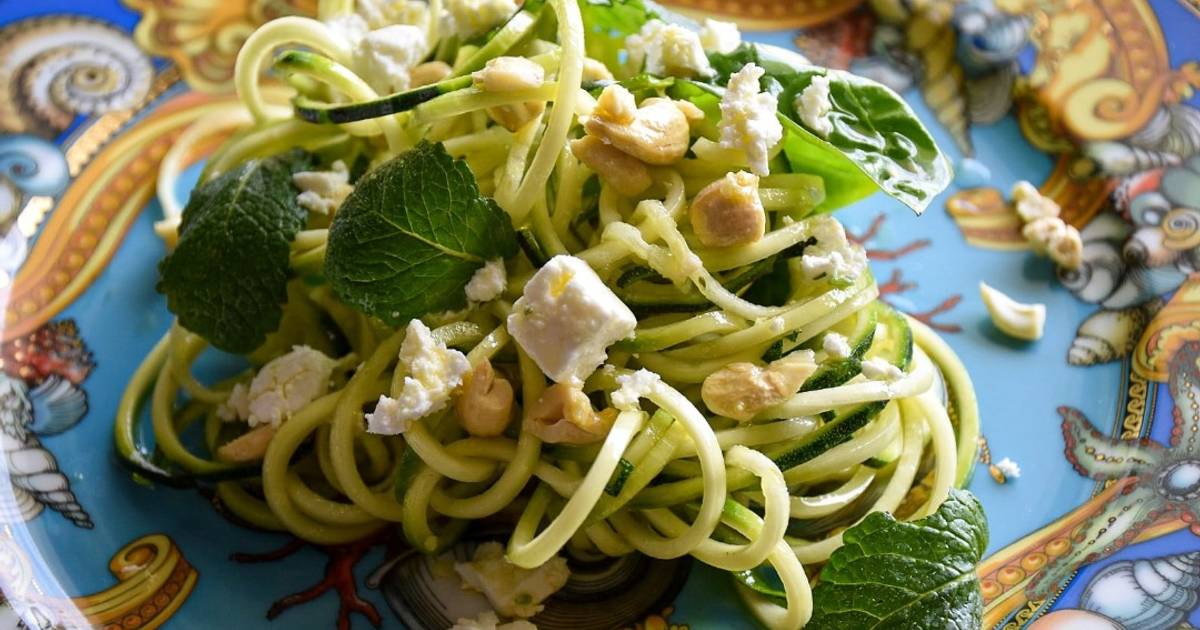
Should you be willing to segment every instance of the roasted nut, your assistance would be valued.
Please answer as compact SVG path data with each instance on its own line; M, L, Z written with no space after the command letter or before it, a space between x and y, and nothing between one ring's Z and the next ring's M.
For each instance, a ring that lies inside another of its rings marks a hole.
M764 367L744 362L730 364L708 376L701 386L701 397L710 410L718 414L740 421L748 421L764 409L784 401L796 392L816 369L813 355L809 350L791 354Z
M736 173L728 173L725 177L710 184L700 191L691 202L689 213L692 227L699 241L707 247L724 247L752 243L762 238L765 232L766 216L758 191L759 177L748 172L740 171Z
M486 112L490 118L511 132L516 132L543 113L546 107L545 103L540 101L532 101L528 102L487 108Z
M525 58L506 56L492 59L488 61L484 68L473 73L472 77L475 87L487 92L500 93L539 88L544 82L545 72L542 66Z
M590 58L584 58L582 80L586 82L605 81L612 81L614 77L605 64L597 60Z
M411 70L410 77L411 87L418 87L437 83L449 77L453 71L450 65L441 61L431 61L420 64Z
M465 378L461 393L455 404L455 408L461 425L470 435L478 437L494 437L502 434L510 422L514 395L512 386L506 379L496 376L493 367L487 359L476 365Z
M681 109L668 99L649 99L639 107L632 107L634 100L632 94L620 85L613 85L606 88L599 98L595 109L584 125L587 133L648 164L667 165L677 162L686 154L690 138L689 120Z
M236 438L218 447L216 451L217 460L234 463L246 463L261 460L265 454L270 441L278 429L270 424L264 424L256 427Z
M587 396L579 389L563 383L548 387L543 394L527 411L523 427L546 443L589 444L604 440L617 416L617 410L610 408L598 413L593 408Z
M571 142L571 153L599 175L602 181L611 186L622 195L628 197L638 196L653 184L647 166L640 161L593 136L586 136Z

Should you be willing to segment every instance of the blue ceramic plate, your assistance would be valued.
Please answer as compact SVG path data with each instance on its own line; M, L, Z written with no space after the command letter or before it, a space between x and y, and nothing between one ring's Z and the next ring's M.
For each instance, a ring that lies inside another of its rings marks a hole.
M978 389L985 436L971 490L981 497L991 524L989 555L980 568L987 628L1170 628L1200 624L1200 276L1200 113L1200 6L1193 0L991 0L909 2L901 0L677 0L665 3L686 12L736 19L759 40L800 49L819 63L863 73L903 91L957 163L957 182L920 218L887 199L871 198L838 215L869 251L885 300L942 332L967 365ZM188 123L229 103L233 62L239 42L266 18L315 10L312 0L41 0L0 2L0 225L0 284L7 293L0 378L0 522L0 585L7 600L0 626L143 628L416 626L449 597L435 567L404 553L386 534L339 547L318 547L236 524L205 491L168 489L138 482L114 462L111 433L118 397L135 367L171 322L154 284L162 246L154 235L156 165ZM642 566L636 558L617 567L613 583L580 606L574 628L609 627L617 610L630 628L751 627L723 575L688 561ZM1085 263L1079 272L1063 274L1025 249L1007 193L1016 180L1030 180L1062 205L1065 218L1083 231ZM1045 338L1016 344L993 330L978 295L979 280L1049 309ZM175 193L185 195L197 176L193 166Z

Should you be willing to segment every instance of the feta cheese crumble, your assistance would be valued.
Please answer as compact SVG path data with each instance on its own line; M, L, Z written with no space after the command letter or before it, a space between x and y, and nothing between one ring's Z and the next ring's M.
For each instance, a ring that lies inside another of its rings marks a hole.
M752 172L763 177L769 174L768 162L772 148L780 142L783 136L783 128L777 117L777 96L759 90L759 81L765 71L752 62L731 76L720 104L721 118L719 125L721 147L742 150L746 155Z
M459 618L449 630L537 630L537 626L521 618L507 623L502 623L494 611L485 611L473 618Z
M506 271L503 260L496 259L487 262L484 266L475 272L465 288L465 292L469 301L477 303L489 302L500 296L506 288L507 280Z
M416 0L355 0L354 5L355 12L364 19L367 25L372 29L378 29L394 24L406 24L418 26L424 28L428 19L429 13L427 3Z
M650 393L662 381L659 375L644 369L640 369L630 374L619 375L616 380L620 387L611 394L612 403L617 409L626 410L637 410L639 399Z
M266 425L277 427L294 414L327 391L330 377L337 362L317 350L302 345L295 347L288 353L274 359L262 366L248 386L240 383L235 386L226 402L218 408L218 416L227 421L243 419L252 427Z
M736 23L717 20L710 18L705 18L699 36L703 48L706 52L728 54L736 50L741 43L741 36Z
M993 465L1007 478L1019 478L1021 473L1019 465L1014 461L1008 457L1004 457Z
M343 41L352 49L356 48L370 30L370 26L363 17L355 13L347 13L328 19L323 22L335 37Z
M833 130L833 126L828 116L832 109L832 104L830 99L829 78L824 75L814 75L809 85L796 97L795 108L797 113L806 127L811 131L822 138L827 138Z
M861 371L863 376L870 380L892 382L900 379L904 377L904 372L898 367L884 359L879 357L875 357L862 361L861 366Z
M462 581L464 587L482 593L489 601L497 613L506 617L529 618L543 610L542 602L565 585L570 575L566 560L558 556L553 557L544 564L534 569L519 568L504 557L504 548L500 543L488 542L477 546L471 561L456 563L455 569Z
M713 71L704 50L699 34L684 27L655 19L644 24L639 33L629 36L626 40L626 46L630 59L636 68L644 65L644 72L660 76L674 76L691 78L712 75Z
M446 0L445 4L448 30L458 35L461 40L471 39L477 35L483 34L507 20L519 9L515 0Z
M830 357L838 359L847 359L851 354L851 348L847 339L845 336L835 332L831 332L826 334L822 342L822 346L824 350Z
M354 62L359 73L375 91L383 95L406 90L410 85L410 70L422 61L427 52L426 30L412 25L396 24L368 32L354 50Z
M606 360L608 346L631 335L638 321L630 310L582 259L562 254L547 262L528 282L507 320L507 326L513 338L529 355L546 375L556 382L579 384Z
M328 171L306 171L294 173L292 179L295 186L301 191L297 198L298 205L311 212L331 216L354 189L349 183L349 173L344 161L336 160Z
M371 433L389 435L401 434L408 429L413 421L445 408L454 390L462 384L464 375L470 370L470 364L461 352L451 349L433 337L429 328L419 320L413 319L409 324L399 354L399 365L406 373L400 394L395 398L381 396L373 412L366 414L367 430Z
M844 286L854 282L867 267L867 258L861 247L849 241L841 224L830 216L820 216L807 220L810 222L809 235L816 239L816 243L805 248L800 261L801 267L807 277L811 280L825 278L836 286Z

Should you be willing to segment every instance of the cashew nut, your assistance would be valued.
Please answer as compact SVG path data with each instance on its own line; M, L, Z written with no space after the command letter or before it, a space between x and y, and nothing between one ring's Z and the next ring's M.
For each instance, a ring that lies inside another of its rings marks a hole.
M494 437L503 433L510 421L514 395L512 385L502 377L497 377L490 362L485 359L477 365L465 378L461 393L455 404L458 420L468 434L478 437Z
M484 68L472 74L473 82L476 87L486 92L509 92L537 88L543 84L545 72L541 66L527 59L518 57L499 57L488 61ZM523 103L487 108L487 113L493 120L511 132L515 132L529 122L543 113L546 107L544 101L531 101Z
M640 161L593 136L586 136L570 143L572 153L580 160L599 175L602 180L622 195L628 197L636 197L650 187L652 180L647 166Z
M811 351L802 351L791 354L764 367L745 362L730 364L708 376L702 384L701 395L704 402L712 412L741 421L748 421L764 409L784 401L796 392L817 368Z
M234 463L245 463L257 461L262 459L270 441L278 429L270 424L262 424L217 448L216 453L217 460Z
M418 87L437 83L449 77L453 72L451 66L444 62L435 60L417 65L410 73L410 79L411 87Z
M584 58L582 80L585 82L606 81L610 81L615 78L605 64L592 58Z
M702 189L691 202L689 213L692 227L699 241L707 247L723 247L753 243L764 237L766 224L765 211L758 192L759 177L743 170L736 173L730 173Z
M606 437L617 415L617 410L610 408L598 413L593 408L586 394L579 389L563 383L548 387L543 394L527 411L524 427L544 442L582 445L598 442Z
M658 98L648 99L639 107L634 107L634 96L619 84L606 87L599 98L593 114L585 123L586 132L651 165L668 165L679 161L686 154L690 138L690 129L687 115L671 100Z

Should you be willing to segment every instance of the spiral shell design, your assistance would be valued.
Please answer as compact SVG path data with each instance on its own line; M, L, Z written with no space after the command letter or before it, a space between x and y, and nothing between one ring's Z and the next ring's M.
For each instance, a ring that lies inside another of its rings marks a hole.
M1081 596L1080 605L1082 609L1100 614L1127 628L1142 630L1169 630L1178 627L1200 602L1200 551L1151 559L1117 562L1105 568L1090 581Z
M90 517L80 504L70 487L70 481L60 470L53 454L42 446L41 442L31 430L33 419L33 406L25 382L0 373L0 450L5 458L0 475L4 488L0 490L0 522L10 523L27 521L37 516L47 507L59 512L76 526L89 529L94 526ZM11 489L11 495L4 490Z
M0 227L10 224L30 197L35 195L56 196L65 190L70 180L68 165L62 151L51 142L32 135L20 134L0 136Z
M956 7L954 19L960 33L958 48L958 59L968 76L977 76L995 69L1010 67L1028 42L1030 22L1026 16L1003 13L976 1L962 3Z
M1143 305L1119 310L1100 310L1090 316L1081 323L1068 351L1067 360L1072 365L1080 366L1099 364L1117 360L1126 356L1133 350L1143 329L1162 306L1162 301L1156 299Z
M142 102L149 92L154 71L149 59L126 34L117 28L98 21L72 16L51 16L28 19L8 24L0 32L0 85L7 86L0 94L0 130L52 137L68 127L77 115L90 116L132 108Z

